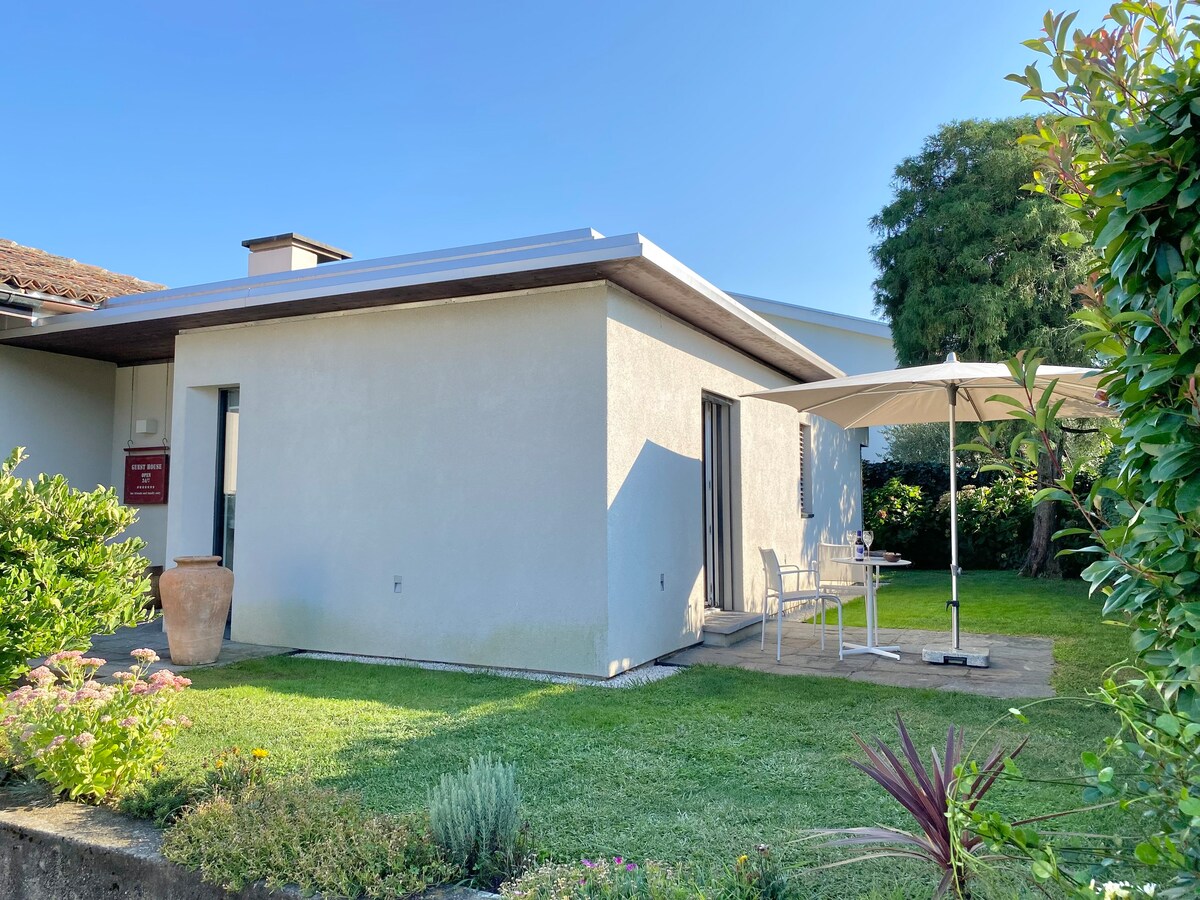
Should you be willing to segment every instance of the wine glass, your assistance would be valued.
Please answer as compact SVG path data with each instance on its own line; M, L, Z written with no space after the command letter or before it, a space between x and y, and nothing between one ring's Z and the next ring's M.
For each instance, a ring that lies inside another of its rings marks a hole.
M870 555L870 550L874 536L873 531L865 530L862 533L863 540L868 556Z

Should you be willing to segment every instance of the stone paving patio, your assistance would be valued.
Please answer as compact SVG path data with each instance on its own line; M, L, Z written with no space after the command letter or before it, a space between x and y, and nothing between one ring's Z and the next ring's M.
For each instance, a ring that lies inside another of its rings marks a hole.
M991 665L987 668L969 668L957 665L930 665L920 659L923 646L946 643L947 633L916 630L879 628L879 644L900 645L900 661L872 655L857 655L838 660L836 623L826 631L826 650L820 650L819 637L809 622L785 619L781 662L775 662L775 628L768 624L766 649L761 649L758 634L729 647L697 646L677 652L662 662L674 665L714 664L777 674L839 677L891 686L926 688L1004 698L1031 698L1055 696L1049 680L1053 669L1053 642L1049 638L984 634L962 634L962 645L991 647ZM865 628L845 628L845 641L865 644Z
M131 628L124 628L113 634L96 636L87 655L106 659L109 663L97 671L101 679L109 678L115 672L129 667L135 661L129 656L132 650L140 648L151 648L161 657L160 661L152 665L150 671L167 668L180 674L191 669L205 667L171 665L166 633L162 631L161 619ZM225 639L219 658L212 666L222 666L246 660L279 655L294 652L291 648L256 645L231 641Z

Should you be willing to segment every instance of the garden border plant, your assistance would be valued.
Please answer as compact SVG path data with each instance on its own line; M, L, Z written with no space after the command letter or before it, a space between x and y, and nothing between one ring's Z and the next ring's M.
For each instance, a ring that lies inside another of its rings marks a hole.
M965 739L963 728L949 727L942 755L930 748L931 765L926 767L898 712L896 722L900 745L899 755L876 736L871 747L857 733L853 737L868 761L849 760L852 765L869 776L906 809L920 827L920 834L883 826L818 830L813 836L827 839L817 846L826 847L868 846L874 848L865 854L816 867L829 868L881 857L914 858L931 863L942 873L933 896L951 893L957 897L968 896L968 881L976 872L979 854L985 848L984 838L971 831L971 823L983 798L1010 767L1029 739L1025 739L1009 752L998 744L982 764L964 763L963 754Z
M586 858L574 863L547 862L500 886L501 895L508 900L697 900L801 900L811 895L797 873L786 872L779 864L769 846L760 843L752 853L742 854L730 865L715 869L684 865L669 865L653 860L635 862L620 856L594 859Z
M441 854L424 815L392 816L368 811L354 793L315 786L309 778L295 777L274 780L255 777L243 783L226 786L183 812L164 834L163 853L169 860L199 871L204 880L235 891L260 880L273 890L294 884L306 895L316 892L331 896L382 898L413 895L433 886L456 881L462 872Z

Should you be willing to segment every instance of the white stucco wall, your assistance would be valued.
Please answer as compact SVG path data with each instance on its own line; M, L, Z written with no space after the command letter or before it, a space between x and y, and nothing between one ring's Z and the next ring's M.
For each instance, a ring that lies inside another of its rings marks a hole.
M238 385L241 399L233 639L313 649L593 674L608 673L605 484L605 286L594 285L513 294L480 302L452 302L183 333L177 341L174 381L172 487L168 516L168 556L210 553L212 545L218 387ZM393 590L394 575L402 578L402 593Z
M702 397L705 391L734 401L732 427L735 609L761 610L763 579L759 547L774 547L785 562L809 565L821 540L841 540L847 528L858 527L860 490L858 435L815 417L809 419L782 405L739 396L794 382L617 288L611 287L608 302L608 510L609 674L699 641L704 609L702 482ZM807 482L812 518L802 518L799 485L801 470L798 429L801 421L811 423Z
M173 363L116 368L112 409L109 483L115 486L119 494L123 493L126 447L162 447L164 439L170 444L171 428L171 387ZM138 510L138 520L126 534L140 537L147 542L143 553L152 565L166 566L167 504L141 506ZM158 429L152 434L138 434L135 429L137 420L154 420Z
M29 479L40 473L64 475L73 487L86 490L110 485L115 365L22 348L0 346L0 455L6 456L15 446L26 446L28 457L17 472Z
M28 473L62 471L76 486L123 485L125 446L171 446L170 505L143 507L133 533L144 537L151 564L213 550L218 389L238 386L241 397L234 639L304 648L608 676L699 640L704 611L701 458L702 395L707 392L732 400L734 608L758 610L763 586L758 548L774 547L786 562L808 564L820 540L837 540L859 521L858 449L854 433L742 394L792 381L616 287L597 284L195 331L178 337L176 363L128 368L0 346L0 443L30 446ZM805 486L812 518L801 518L799 422L812 423ZM137 419L156 419L155 434L136 434Z

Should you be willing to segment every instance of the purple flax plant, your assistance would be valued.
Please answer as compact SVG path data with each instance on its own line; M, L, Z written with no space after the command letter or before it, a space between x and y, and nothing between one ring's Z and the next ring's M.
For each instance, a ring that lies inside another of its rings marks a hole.
M872 778L911 814L921 829L919 833L883 826L817 830L814 836L832 838L816 846L825 847L877 846L873 851L818 867L823 868L852 864L882 857L915 858L934 864L942 874L934 895L939 898L950 892L956 897L967 897L967 857L976 853L984 841L960 824L996 782L1009 763L1025 747L1028 737L1009 753L998 744L982 765L963 767L964 729L949 727L944 751L940 757L936 748L930 748L931 767L924 763L899 714L896 715L901 754L908 765L877 736L872 748L855 733L854 738L868 761L849 760L851 764Z

